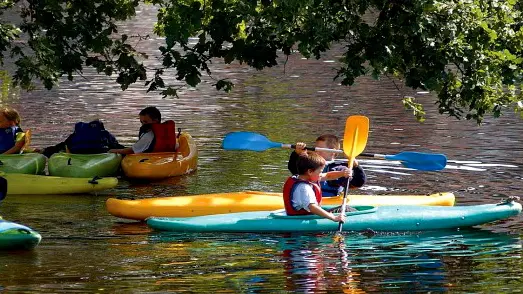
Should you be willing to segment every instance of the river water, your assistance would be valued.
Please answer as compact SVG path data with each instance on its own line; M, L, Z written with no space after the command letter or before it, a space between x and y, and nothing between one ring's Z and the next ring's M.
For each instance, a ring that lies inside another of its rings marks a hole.
M260 72L237 64L227 65L217 61L211 66L216 78L229 78L237 84L231 94L213 90L214 81L208 78L196 89L183 90L178 98L164 99L136 85L122 92L112 79L87 71L73 82L63 81L58 89L16 93L1 103L19 109L23 119L22 126L33 131L33 145L42 147L58 143L72 131L75 122L100 118L121 143L128 145L135 142L139 126L138 113L145 106L157 105L165 119L174 119L179 127L192 134L199 148L198 170L193 174L158 183L134 183L121 179L117 188L94 195L9 195L0 206L0 214L6 219L30 226L42 234L44 240L31 252L0 252L0 291L29 293L94 292L145 293L183 292L274 293L299 292L366 293L415 292L472 292L507 293L521 291L523 226L521 216L469 230L406 234L390 233L371 237L347 232L343 242L334 242L331 234L169 234L150 231L145 225L113 217L105 211L105 200L110 197L145 197L190 195L245 190L280 191L288 172L285 167L289 151L274 148L265 152L227 151L220 149L221 139L230 131L251 131L261 133L276 142L292 143L302 141L312 144L320 133L334 133L343 136L345 120L350 115L360 114L369 117L371 125L366 152L392 154L407 151L443 153L450 159L445 171L425 172L405 169L395 163L361 158L360 162L367 172L368 183L358 194L426 194L438 191L453 191L459 205L494 203L509 196L521 196L523 167L522 120L509 110L499 119L487 118L482 126L439 115L430 94L399 88L390 79L376 80L361 77L353 88L347 88L332 80L342 47L336 46L320 60L306 60L297 55L291 56L286 64ZM155 16L153 7L143 7L136 20L125 24L123 30L130 34L148 35ZM418 123L411 114L403 109L400 100L405 95L411 95L423 102L427 110L426 123ZM155 66L154 49L164 40L153 37L139 44L151 57L146 64Z

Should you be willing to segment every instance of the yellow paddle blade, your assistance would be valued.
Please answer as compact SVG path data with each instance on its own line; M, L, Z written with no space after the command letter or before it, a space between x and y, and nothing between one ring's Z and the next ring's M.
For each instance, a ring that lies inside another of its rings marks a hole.
M31 130L26 130L24 137L25 137L25 142L23 146L20 151L20 153L23 153L24 151L28 151L30 150L31 136L32 135Z
M369 129L369 121L368 117L364 116L357 115L348 117L346 123L343 144L343 150L346 156L353 161L356 156L362 153L365 148L367 142Z

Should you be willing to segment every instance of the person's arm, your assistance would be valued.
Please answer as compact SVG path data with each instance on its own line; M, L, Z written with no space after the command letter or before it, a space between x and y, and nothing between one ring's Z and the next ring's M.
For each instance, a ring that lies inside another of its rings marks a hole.
M305 150L306 144L302 142L298 142L295 149L291 154L288 163L288 168L292 175L298 174L298 171L296 165L298 159L300 155L307 152L306 148Z
M25 137L22 137L24 138L18 141L14 143L16 144L11 148L4 152L3 154L19 154L21 150L25 143Z
M346 170L334 171L332 171L325 173L320 174L320 181L326 181L335 180L341 177L350 177L350 172L348 168L344 169Z
M308 207L310 211L311 212L322 217L329 219L335 222L345 222L345 215L335 215L332 213L325 210L320 206L318 204L312 203L311 202Z
M108 150L109 153L126 154L134 154L133 148L131 147L127 147L129 148L117 149L112 149Z
M149 132L141 136L139 140L131 147L120 149L111 149L107 152L113 153L126 154L132 154L143 153L147 151L152 143L154 139L154 135L152 131L149 131Z
M360 166L358 166L353 168L353 175L350 181L350 187L353 188L359 188L363 186L365 184L366 180L366 175L362 167Z
M297 168L297 164L296 166L297 160L299 156L295 151L293 151L290 156L288 163L288 170L292 173L290 174L294 175L298 173Z

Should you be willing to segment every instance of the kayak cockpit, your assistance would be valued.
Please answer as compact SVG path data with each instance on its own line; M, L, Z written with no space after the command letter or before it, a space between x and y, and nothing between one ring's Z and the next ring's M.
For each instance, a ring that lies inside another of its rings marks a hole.
M281 209L272 212L269 216L270 218L279 219L319 219L324 217L322 217L314 214L310 215L306 215L290 216L286 214L285 209ZM378 207L372 206L352 206L350 207L357 210L355 211L347 211L346 216L360 215L362 214L373 213L377 211ZM331 209L337 206L323 206L324 209Z

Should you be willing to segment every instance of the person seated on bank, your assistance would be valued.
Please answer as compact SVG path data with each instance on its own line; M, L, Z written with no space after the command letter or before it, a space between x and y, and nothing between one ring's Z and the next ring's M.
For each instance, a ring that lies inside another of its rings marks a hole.
M48 157L49 157L58 152L65 152L79 154L92 154L105 153L114 148L124 148L109 131L105 129L104 124L99 120L97 119L90 122L77 122L75 125L74 132L67 137L66 140L55 145L44 148L43 150L35 149L35 151L43 154Z
M342 193L347 184L348 176L348 163L344 162L336 161L336 153L324 151L318 151L316 152L326 160L326 165L320 177L320 184L323 197L333 197ZM358 163L355 159L349 186L351 188L360 188L366 183L366 174L362 168ZM337 136L330 134L323 134L316 139L315 143L315 147L333 149L340 149L340 141ZM291 154L288 163L288 169L293 175L297 173L296 162L299 155L307 152L306 148L306 144L302 142L298 142L296 145L296 149Z
M315 214L331 220L335 222L345 222L345 215L334 215L333 212L338 211L340 207L330 210L326 210L321 207L322 193L318 182L326 162L324 158L315 152L308 152L300 155L296 161L297 175L290 176L286 181L283 188L283 195L285 210L288 215L306 215Z
M15 109L8 107L2 107L0 110L0 154L16 154L20 153L24 145L26 140L24 131L20 127L21 118L19 114Z
M168 120L161 124L161 113L156 107L152 107L147 107L140 111L139 118L142 125L139 131L138 141L130 147L121 149L112 149L108 152L123 154L150 153L151 152L175 152L178 147L175 125L174 121Z

